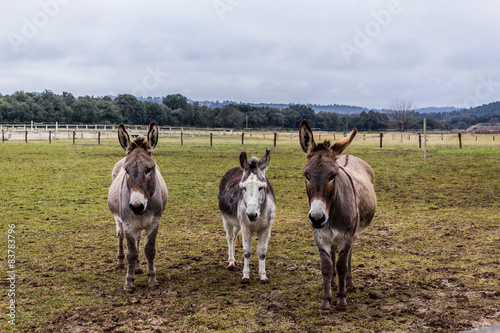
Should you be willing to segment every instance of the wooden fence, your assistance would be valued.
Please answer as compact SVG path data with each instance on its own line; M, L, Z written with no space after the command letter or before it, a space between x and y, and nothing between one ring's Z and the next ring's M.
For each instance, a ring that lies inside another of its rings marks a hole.
M102 139L117 139L117 125L78 125L36 124L30 125L16 124L14 125L0 125L2 142L11 141L46 141L50 143L54 140L72 140L74 144L80 140L91 140L100 145ZM243 145L251 140L258 139L270 140L275 147L279 142L294 140L298 142L298 131L289 132L283 131L274 131L242 130L236 131L226 128L197 128L160 126L159 131L160 138L177 138L182 146L185 140L189 141L194 137L213 146L214 139L233 138ZM500 142L498 135L492 134L446 133L427 133L427 144L440 145L459 148L474 146L480 144L486 144L494 148L500 148ZM404 133L398 132L374 133L366 133L358 132L355 141L362 141L371 146L383 147L399 145L423 146L423 134L411 132ZM315 138L317 142L327 140L334 142L345 136L348 133L340 132L333 132L315 131ZM132 136L145 135L148 129L146 125L130 125L126 128Z

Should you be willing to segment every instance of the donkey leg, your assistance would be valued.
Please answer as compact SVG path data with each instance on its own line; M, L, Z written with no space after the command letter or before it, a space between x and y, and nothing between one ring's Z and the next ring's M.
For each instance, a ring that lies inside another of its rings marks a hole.
M332 273L331 284L332 290L336 288L336 282L335 282L337 274L336 267L336 260L337 246L333 245L332 244L331 251L332 269Z
M144 250L148 265L148 283L150 288L155 288L157 284L156 272L154 264L154 260L156 252L155 244L158 231L159 223L158 223L146 231L146 242Z
M136 274L143 273L143 271L140 266L140 262L139 258L138 258L134 269ZM136 244L137 242L137 249L140 249L140 243L141 239L142 231L138 233Z
M353 249L354 249L354 241L349 252L347 264L346 283L346 288L348 292L354 292L357 290L352 281L351 261Z
M223 223L226 233L226 238L228 245L228 269L231 270L235 270L235 260L234 256L235 252L235 238L237 237L239 230L239 228L232 226L234 225L229 224L227 220L223 217Z
M338 298L336 305L337 309L342 309L347 306L346 297L346 277L348 269L348 259L351 251L352 245L348 244L343 248L341 249L336 266L338 275L338 290L337 294Z
M236 266L235 253L235 249L236 245L241 246L241 242L238 241L238 240L240 236L240 227L235 225L232 229L232 240L230 248L230 255L228 269L231 270L235 270Z
M244 260L243 277L241 281L241 283L248 283L250 280L250 270L249 266L251 253L252 253L251 238L251 233L244 229L243 230L242 236L243 246Z
M331 287L333 276L334 268L332 259L332 255L324 249L320 249L321 268L323 279L323 298L322 303L320 307L320 311L326 311L330 310L330 305L332 298Z
M272 229L268 228L258 234L258 245L259 267L259 272L260 282L263 283L267 283L268 281L268 277L267 279L265 264L267 251L268 243L270 236L271 230Z
M134 288L133 284L134 280L134 271L138 257L137 241L135 235L131 231L125 230L125 237L127 241L127 256L128 268L126 276L126 281L124 287L124 291L132 291Z
M119 221L117 217L115 217L117 234L118 242L118 251L117 255L118 261L118 268L123 268L124 266L124 260L125 256L124 251L124 235L123 226L121 221Z

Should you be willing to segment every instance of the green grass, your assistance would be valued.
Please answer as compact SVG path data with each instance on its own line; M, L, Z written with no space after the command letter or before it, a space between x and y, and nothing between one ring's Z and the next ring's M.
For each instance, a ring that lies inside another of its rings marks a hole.
M277 203L276 219L269 245L267 268L270 284L262 285L253 279L249 285L240 284L243 252L237 248L238 271L231 272L226 269L227 245L217 202L218 182L228 169L237 165L242 138L214 138L214 146L210 147L207 138L187 138L181 148L179 139L161 139L154 156L167 183L169 198L158 236L156 265L159 289L148 290L146 273L136 276L137 291L129 295L122 291L126 271L116 268L117 244L114 221L107 208L107 194L113 165L124 154L116 140L103 140L100 146L91 141L79 141L73 146L70 141L0 143L0 186L1 190L0 213L3 254L7 258L7 224L16 224L16 327L7 323L8 283L2 278L0 331L71 331L152 332L183 331L272 332L302 331L363 332L390 331L441 332L460 331L499 322L498 305L500 301L499 199L500 191L500 142L474 142L462 149L429 141L428 165L423 166L423 152L412 143L387 143L387 148L379 149L377 140L355 140L346 152L362 158L372 165L376 175L375 187L378 199L377 212L372 224L358 239L353 257L353 277L359 291L348 295L349 310L320 316L318 309L321 302L322 281L318 254L307 219L307 199L302 172L306 160L295 138L279 138L277 147L272 147L272 138L245 137L244 150L261 158L267 146L272 148L271 163L267 175L274 187ZM251 259L251 275L257 277L258 263L255 252Z

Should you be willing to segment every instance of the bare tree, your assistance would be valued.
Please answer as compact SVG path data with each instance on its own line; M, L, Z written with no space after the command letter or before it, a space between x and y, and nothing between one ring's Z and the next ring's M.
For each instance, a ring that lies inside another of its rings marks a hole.
M388 115L392 125L404 131L404 128L408 128L415 124L416 121L415 116L415 108L412 101L395 99L389 104L388 111Z

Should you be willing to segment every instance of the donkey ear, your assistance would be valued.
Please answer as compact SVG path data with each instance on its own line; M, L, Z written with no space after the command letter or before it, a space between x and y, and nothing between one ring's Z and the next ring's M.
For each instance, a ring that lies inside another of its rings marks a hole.
M270 148L267 148L266 151L265 155L260 159L257 165L260 170L264 173L265 173L269 165L270 161Z
M245 170L245 168L248 164L248 161L246 151L242 151L240 154L239 161L240 159L240 165L243 170Z
M349 135L342 139L336 142L331 148L335 156L341 155L344 150L348 147L356 135L358 129L354 128L353 128Z
M157 125L153 122L152 121L149 125L149 128L147 136L149 148L153 150L156 146L158 142L158 129Z
M303 119L300 125L299 134L300 143L303 151L307 154L314 149L316 145L313 137L313 133L306 119Z
M122 122L119 126L118 131L118 138L121 146L126 152L130 146L130 138L123 123Z

